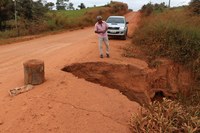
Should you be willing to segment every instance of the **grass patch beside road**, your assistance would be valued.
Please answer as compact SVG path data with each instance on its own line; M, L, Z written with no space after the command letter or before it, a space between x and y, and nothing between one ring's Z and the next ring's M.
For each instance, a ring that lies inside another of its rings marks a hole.
M145 107L146 111L141 114L143 115L135 115L131 120L130 126L133 133L158 132L158 133L181 132L196 133L200 132L200 83L200 34L200 15L193 15L187 7L182 8L168 9L164 11L160 12L156 12L152 11L149 15L143 15L140 24L138 28L134 33L133 38L133 46L140 47L143 52L148 56L154 59L162 57L169 58L175 62L180 64L192 71L194 77L195 85L187 89L190 91L187 95L183 94L178 94L178 98L172 101L173 100L166 99L162 102L154 102L149 105L149 107ZM130 52L130 50L124 52Z
M191 16L187 10L177 10L173 9L175 10L170 10L163 13L155 14L154 14L148 17L143 18L139 27L134 34L133 42L138 45L142 47L149 55L159 57L167 57L172 59L175 61L192 69L192 70L195 74L195 77L198 81L200 78L200 22L200 17L198 16Z

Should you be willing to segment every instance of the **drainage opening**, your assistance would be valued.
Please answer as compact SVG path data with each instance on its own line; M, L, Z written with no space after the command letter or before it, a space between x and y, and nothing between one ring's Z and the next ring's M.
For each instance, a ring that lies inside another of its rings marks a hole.
M155 94L153 98L152 97L152 101L158 101L162 102L164 97L166 96L164 95L163 91L158 91L156 92L155 93Z

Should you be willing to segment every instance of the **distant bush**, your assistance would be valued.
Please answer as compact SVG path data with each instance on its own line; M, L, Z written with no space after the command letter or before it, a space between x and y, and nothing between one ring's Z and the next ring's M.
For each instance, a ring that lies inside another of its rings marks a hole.
M1 39L6 38L9 36L10 37L16 37L18 33L17 32L16 30L8 30L0 32L0 35Z
M103 7L103 9L96 9L86 12L83 17L82 22L83 22L87 23L91 25L96 23L96 17L100 15L104 18L102 19L106 19L110 14L111 16L110 10L111 12L111 8L109 7Z
M177 102L168 99L164 99L161 103L157 101L154 102L149 105L145 112L144 113L143 111L141 115L133 115L130 122L131 130L134 133L199 133L200 131L200 109L199 111L200 105L197 106L196 109L188 107L186 108Z
M112 2L108 5L107 5L100 9L99 8L89 11L85 13L83 21L85 21L89 23L90 24L94 24L96 21L96 16L100 15L102 16L104 20L111 15L123 15L128 12L129 12L127 4L120 2Z
M123 15L128 12L128 5L126 3L118 2L112 2L110 3L111 7L111 14L116 15Z
M149 3L145 5L143 5L140 11L140 13L141 11L144 16L148 16L152 14L154 12L163 12L166 7L167 9L167 7L164 2L160 4L155 3L157 4L155 4Z
M193 14L195 14L200 15L200 0L193 0L191 1L189 6Z
M140 11L141 11L143 15L148 16L151 14L152 14L153 10L153 5L150 3L146 4L148 5L144 5Z

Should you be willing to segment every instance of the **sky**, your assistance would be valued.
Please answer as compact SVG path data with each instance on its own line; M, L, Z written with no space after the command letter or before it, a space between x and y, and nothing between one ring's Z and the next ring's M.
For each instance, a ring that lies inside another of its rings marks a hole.
M127 3L129 8L129 9L133 9L135 11L139 10L143 5L149 3L151 1L153 3L160 3L165 2L167 6L169 2L169 0L114 0L112 1L117 1ZM110 0L70 0L68 1L73 3L75 8L77 8L80 3L84 3L86 7L93 7L94 5L99 6L105 5L106 4L110 2ZM174 7L183 5L187 5L191 0L171 0L171 7ZM52 2L56 3L57 0L47 0L47 2Z

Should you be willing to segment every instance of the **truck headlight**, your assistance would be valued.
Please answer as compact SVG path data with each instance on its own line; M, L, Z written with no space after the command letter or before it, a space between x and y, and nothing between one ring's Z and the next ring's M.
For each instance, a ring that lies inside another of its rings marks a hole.
M120 27L120 30L125 30L125 27Z

